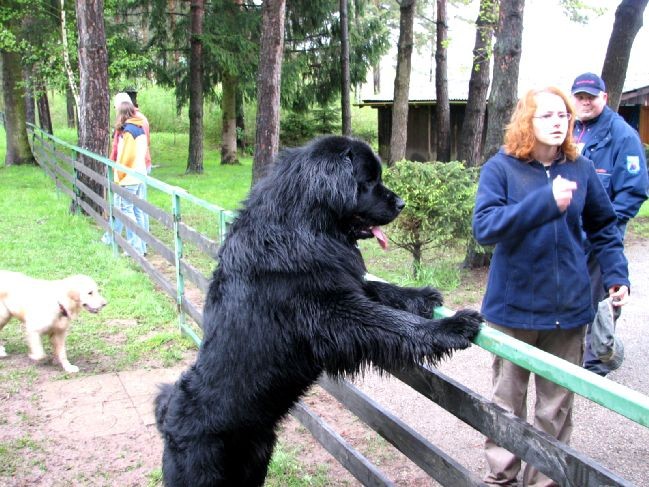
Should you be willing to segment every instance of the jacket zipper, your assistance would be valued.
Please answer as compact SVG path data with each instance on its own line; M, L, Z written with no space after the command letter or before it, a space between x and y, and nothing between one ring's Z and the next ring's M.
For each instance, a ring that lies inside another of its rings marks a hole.
M555 251L555 258L553 264L554 268L555 282L556 286L555 287L556 291L555 300L555 310L558 310L559 304L559 282L558 255L559 252L558 247L558 236L557 225L558 223L556 219L553 223L554 237L555 243L554 247ZM550 167L545 167L548 184L552 185L551 175L550 171ZM555 317L555 327L560 330L560 322Z

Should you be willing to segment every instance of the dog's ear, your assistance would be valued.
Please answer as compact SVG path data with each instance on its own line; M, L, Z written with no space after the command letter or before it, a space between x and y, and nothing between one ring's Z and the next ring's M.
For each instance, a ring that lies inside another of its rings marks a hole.
M341 216L352 211L356 204L357 190L357 184L354 174L353 150L348 144L342 151L338 148L325 147L322 151L314 151L312 157L317 160L314 166L315 171L311 172L308 184L310 196L317 204L331 208L335 213Z
M82 287L75 282L74 277L69 277L63 280L64 285L58 299L59 303L66 311L70 317L76 316L80 310L81 304L81 297Z

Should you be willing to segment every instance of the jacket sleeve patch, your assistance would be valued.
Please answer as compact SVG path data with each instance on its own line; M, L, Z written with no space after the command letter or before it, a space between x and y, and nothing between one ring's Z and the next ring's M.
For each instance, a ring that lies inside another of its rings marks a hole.
M628 155L626 158L626 166L627 170L629 173L634 175L639 173L640 169L640 157L638 156L634 156Z

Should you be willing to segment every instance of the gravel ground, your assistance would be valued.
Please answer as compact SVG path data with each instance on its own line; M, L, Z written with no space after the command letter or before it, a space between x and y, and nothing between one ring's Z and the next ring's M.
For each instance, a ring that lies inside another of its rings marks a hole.
M580 396L576 396L574 415L575 427L571 444L575 449L586 454L638 486L649 486L649 429ZM388 379L372 374L357 382L363 390L465 466L480 476L486 471L483 456L483 436L433 403L429 401L395 379ZM649 242L638 239L627 241L626 253L629 260L632 286L632 301L625 307L618 324L618 332L625 346L625 361L621 368L608 375L610 379L649 396L649 376L647 370L649 339L648 316L649 276L646 271L649 258ZM490 394L491 372L491 354L475 346L457 353L439 366L439 370L487 398ZM530 388L528 411L533 415L534 393ZM436 485L432 481L427 485Z

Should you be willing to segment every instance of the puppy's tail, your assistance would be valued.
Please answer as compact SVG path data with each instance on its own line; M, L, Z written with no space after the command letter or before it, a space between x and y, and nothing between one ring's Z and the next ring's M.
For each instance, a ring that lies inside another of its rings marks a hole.
M155 415L157 427L160 432L163 433L163 425L166 415L169 403L172 397L174 389L174 384L159 384L159 393L155 399Z

